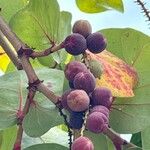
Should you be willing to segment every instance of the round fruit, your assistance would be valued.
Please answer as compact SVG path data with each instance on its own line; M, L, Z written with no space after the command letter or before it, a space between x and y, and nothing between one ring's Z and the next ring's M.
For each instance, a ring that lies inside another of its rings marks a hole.
M87 109L88 109L90 101L89 97L85 91L81 90L73 90L67 97L67 103L70 109L73 111L79 112L84 111Z
M100 105L96 105L98 106L94 106L91 110L90 113L96 112L100 112L104 114L108 119L109 117L109 109L104 106Z
M93 91L94 91L96 84L95 78L92 73L91 73L88 71L84 72L81 72L76 75L74 79L74 83L73 81L75 89L82 89L86 91L88 93L92 92Z
M64 109L70 110L70 108L68 106L67 101L67 97L70 93L70 92L74 90L68 90L66 91L65 91L61 97L61 105L62 105Z
M111 91L107 88L105 87L99 87L95 89L92 93L92 98L91 102L93 106L98 105L102 105L108 108L109 110L110 108L112 103L112 99L113 99Z
M86 39L81 35L77 33L74 33L70 35L65 39L63 46L67 52L73 55L78 55L84 53L87 48Z
M83 123L84 121L83 116L84 118L84 113L82 112L72 112L74 111L70 112L70 118L69 123L70 127L74 129L78 129L82 128Z
M94 150L94 146L91 140L86 137L80 137L78 138L72 143L71 150Z
M102 34L98 32L91 34L87 37L86 41L87 39L87 47L89 50L90 51L93 53L99 53L103 51L106 47L107 43L106 44L106 40Z
M90 114L87 118L86 125L87 129L91 131L92 132L96 133L100 133L105 131L107 129L108 125L107 121L105 121L104 116L107 117L105 115L99 112L94 112Z
M78 61L73 61L69 63L68 63L65 68L64 73L65 73L65 77L71 82L73 82L75 75L79 73L80 72L87 71L87 67L82 63Z
M78 33L82 35L86 38L90 33L91 35L92 29L92 28L90 24L87 20L79 20L75 22L73 26L72 32L74 33Z

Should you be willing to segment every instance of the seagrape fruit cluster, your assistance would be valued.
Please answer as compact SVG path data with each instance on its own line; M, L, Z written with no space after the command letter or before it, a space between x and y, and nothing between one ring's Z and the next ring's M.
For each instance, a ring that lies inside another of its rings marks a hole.
M109 112L111 107L112 101L112 93L108 88L104 87L96 87L96 81L95 77L90 70L84 63L75 60L68 63L65 67L64 73L67 80L71 88L64 92L61 98L61 103L63 108L69 112L69 122L70 128L80 130L84 126L88 130L97 134L105 132L107 130L109 123ZM103 51L106 47L106 40L102 34L98 32L92 34L92 28L88 21L84 20L80 20L74 23L73 29L73 33L66 38L64 42L64 46L67 52L73 55L84 54L87 49L93 53L99 53ZM71 149L74 150L94 150L94 146L91 140L87 137L81 136L73 141ZM85 118L85 113L87 115Z
M107 44L106 38L99 32L92 33L92 28L89 22L85 20L78 20L80 21L76 21L73 27L72 31L73 33L71 35L67 36L65 40L64 41L63 46L67 52L73 55L77 55L85 53L85 49L86 51L87 49L93 53L99 53L103 51L106 48Z

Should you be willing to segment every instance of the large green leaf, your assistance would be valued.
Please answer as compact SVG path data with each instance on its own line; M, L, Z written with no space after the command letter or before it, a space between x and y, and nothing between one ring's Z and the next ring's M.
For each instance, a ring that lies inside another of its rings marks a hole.
M30 147L23 149L26 150L68 150L68 148L60 145L59 144L55 144L51 143L52 144L40 144L34 145Z
M76 0L76 3L80 10L87 13L96 13L105 11L110 9L111 8L115 9L122 12L124 11L123 4L122 0L111 0L107 1L103 0L91 0L93 1L89 0Z
M54 127L50 129L47 133L42 136L41 135L42 140L46 143L54 143L62 145L66 147L70 147L69 146L68 142L69 144L69 139L68 132L65 131L61 129L57 126L58 127Z
M2 138L2 143L0 147L1 150L9 150L13 149L13 146L16 138L17 132L17 126L13 126L13 127L7 129L3 131Z
M84 134L84 136L88 137L92 142L94 145L94 150L115 150L113 143L104 135L102 134L96 134L89 131L85 131Z
M16 124L16 114L18 110L19 106L19 97L20 89L21 91L22 89L23 96L23 100L27 99L26 98L27 88L26 90L27 84L28 82L25 73L22 71L18 71L20 72L14 72L6 74L0 77L0 117L0 129L3 129L13 125ZM53 69L49 69L43 68L36 71L40 79L44 79L45 82L44 82L46 86L56 94L61 95L63 90L64 75L63 71ZM40 105L44 107L47 106L51 106L52 104L43 94L39 93L37 93L35 97L35 101L36 99L40 104ZM21 90L20 88L20 83L21 84Z
M138 132L138 133L133 134L131 138L131 143L132 143L140 147L142 147L141 133L142 132Z
M6 0L8 1L4 0L0 0L0 6L1 10L0 15L1 15L6 19L4 20L9 21L14 14L21 9L27 4L27 0Z
M69 147L68 142L69 137L68 136L68 132L63 131L63 130L58 127L54 127L50 129L50 130L40 137L34 138L30 137L25 134L24 133L23 140L23 148L26 148L36 144L49 143L54 143L67 147Z
M68 12L63 11L61 12L58 4L56 0L30 0L29 4L23 9L16 14L10 21L10 25L12 29L21 39L22 40L30 46L36 48L37 51L42 50L48 48L52 45L53 41L55 44L63 41L66 36L71 33L71 14ZM46 57L42 58L38 58L41 64L42 64L46 66L51 67L55 66L55 63L60 63L64 60L64 56L66 59L66 54L67 54L64 50L62 55L62 52L56 52Z
M149 150L150 148L150 141L149 143L150 139L150 134L149 136L150 130L150 126L148 127L141 132L142 146L143 150Z
M63 123L62 117L59 115L58 111L55 106L56 105L51 105L49 109L39 106L36 102L36 104L31 105L29 112L25 117L23 123L23 127L26 134L32 137L38 137L42 135L48 131L51 128L55 126Z
M102 32L106 37L108 41L108 45L107 49L113 53L114 54L120 57L129 64L136 69L139 78L137 86L134 88L134 92L135 96L131 98L117 98L113 106L112 105L113 109L111 113L110 123L113 128L120 133L135 133L140 131L150 124L149 115L150 117L150 77L149 79L150 73L149 69L150 63L150 37L138 31L131 29L105 29L107 30L102 30Z

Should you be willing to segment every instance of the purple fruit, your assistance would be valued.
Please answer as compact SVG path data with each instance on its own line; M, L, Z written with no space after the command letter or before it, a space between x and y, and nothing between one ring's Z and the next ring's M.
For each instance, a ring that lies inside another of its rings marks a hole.
M67 97L70 93L70 92L74 90L68 90L66 91L65 91L61 97L61 103L64 109L70 110L70 108L68 106L67 101Z
M108 119L109 117L109 109L104 106L100 105L96 105L98 106L94 106L91 110L90 113L96 112L100 112L104 114Z
M76 75L77 74L80 72L82 72L87 71L87 67L82 63L78 61L73 61L69 63L68 63L65 68L64 72L67 79L71 82L73 82L74 78Z
M91 34L92 30L92 28L90 24L87 20L79 20L75 22L73 26L72 32L74 33L78 33L82 35L86 38L87 36Z
M102 105L108 108L109 109L110 109L112 102L112 97L113 99L111 91L107 88L105 87L99 87L95 89L92 93L92 97L91 100L92 98L91 102L93 106L98 105Z
M70 127L74 129L78 129L82 128L82 126L84 122L84 112L72 112L74 111L70 112L70 118L69 123Z
M84 72L81 72L76 75L74 79L74 83L73 81L75 89L82 89L86 91L88 93L93 92L95 88L96 84L95 78L93 74L88 71Z
M75 90L71 92L70 93L67 97L67 103L70 109L73 111L79 112L84 111L87 109L88 109L90 101L89 97L85 91L81 90Z
M87 40L87 47L89 50L90 51L93 53L99 53L103 51L106 47L107 43L106 40L102 34L98 32L96 32L94 33L89 35L86 40Z
M69 87L72 89L74 89L74 85L73 82L69 81Z
M77 33L74 33L70 35L65 39L63 46L67 52L73 55L78 55L84 53L87 48L86 39L84 38L85 37Z
M80 137L78 138L72 143L71 150L94 150L94 146L91 140L86 137Z
M96 133L101 133L105 131L108 127L108 120L107 120L108 118L103 114L99 112L94 112L92 113L87 117L86 126L89 131Z

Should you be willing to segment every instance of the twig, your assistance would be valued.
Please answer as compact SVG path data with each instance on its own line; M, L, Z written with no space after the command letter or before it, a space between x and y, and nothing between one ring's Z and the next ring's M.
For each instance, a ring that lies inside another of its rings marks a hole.
M114 131L114 130L110 128L106 128L108 129L103 133L106 135L111 139L115 146L117 146L119 148L121 145L127 148L132 148L130 147L134 148L137 148L137 146L129 142L128 142L122 138L121 138L119 134Z
M9 57L17 68L19 70L23 69L22 68L21 62L20 61L17 56L17 55L18 54L13 51L11 45L10 47L10 43L8 43L9 41L5 38L4 34L0 31L0 44L2 47L6 52Z
M38 51L40 52L36 51L32 51L34 52L30 55L32 58L41 57L47 56L54 52L55 52L63 48L63 43L58 44L60 45L52 46L52 47L47 49L43 51Z
M150 11L145 7L145 3L144 3L140 0L135 0L136 3L141 6L141 8L143 12L141 12L145 14L145 16L149 19L146 21L150 21Z
M18 128L17 135L13 150L21 150L21 146L23 131L22 122L24 118L24 116L28 113L30 106L30 105L32 102L35 95L36 91L34 91L31 89L29 89L28 95L26 101L23 111L23 114L19 116L21 117L19 118L18 119Z

